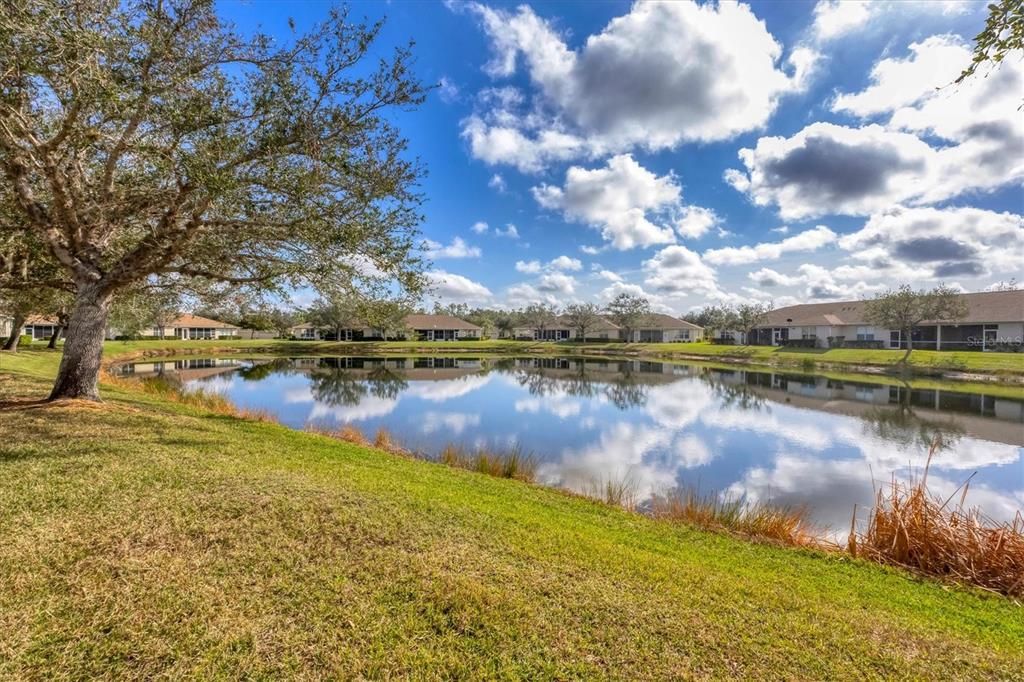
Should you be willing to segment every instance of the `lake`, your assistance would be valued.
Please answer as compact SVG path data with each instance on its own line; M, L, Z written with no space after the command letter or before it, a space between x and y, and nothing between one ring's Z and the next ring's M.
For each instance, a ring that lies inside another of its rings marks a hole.
M435 455L447 444L505 449L517 444L539 458L539 482L585 493L607 482L629 482L641 502L678 485L785 505L806 505L815 521L845 537L854 505L871 506L874 485L921 470L936 437L944 444L933 459L928 481L931 490L947 496L973 474L967 499L997 520L1010 520L1024 504L1024 400L944 390L907 389L904 385L830 379L822 376L628 360L546 357L304 357L265 359L211 358L138 363L120 368L127 375L175 374L188 386L221 393L239 407L266 410L291 428L356 426L370 438L383 426L406 448Z

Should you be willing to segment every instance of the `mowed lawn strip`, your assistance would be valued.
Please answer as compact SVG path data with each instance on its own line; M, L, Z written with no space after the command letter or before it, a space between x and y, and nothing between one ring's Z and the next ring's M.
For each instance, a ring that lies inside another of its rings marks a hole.
M412 341L364 342L311 342L283 340L235 339L196 341L167 340L107 341L105 351L108 356L140 357L178 351L191 353L256 351L260 350L284 354L382 354L453 353L552 354L575 355L639 355L655 359L703 359L769 365L779 365L798 368L810 362L824 366L836 366L890 368L896 366L904 355L902 350L840 349L789 349L781 347L721 345L704 342L686 343L560 343L508 340L468 340L441 342ZM1024 376L1024 353L998 352L970 352L914 350L910 358L911 370L934 372L940 371L991 374L1018 379Z
M291 674L357 676L590 678L747 677L874 677L1011 678L1024 673L1024 611L1008 599L950 586L836 556L775 547L661 523L562 493L395 456L270 424L217 416L109 385L104 405L73 404L0 411L0 620L0 677L236 676L275 677ZM58 356L34 352L0 356L0 402L44 396Z

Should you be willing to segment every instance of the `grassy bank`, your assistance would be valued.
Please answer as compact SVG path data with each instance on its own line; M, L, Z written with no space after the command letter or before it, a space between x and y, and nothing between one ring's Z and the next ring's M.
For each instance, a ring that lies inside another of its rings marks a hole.
M905 353L897 350L823 349L789 349L760 346L731 346L702 343L625 344L621 343L565 343L494 340L443 342L395 341L383 342L309 342L240 339L227 341L152 341L107 342L107 350L121 354L145 354L156 350L170 348L193 351L212 349L266 349L278 352L309 353L492 353L640 355L654 359L690 359L802 369L815 368L854 371L858 368L876 370L893 369ZM921 374L951 373L976 374L1014 380L1024 379L1024 354L1004 353L913 351L910 359L911 371Z
M0 411L0 631L0 677L228 676L279 677L283 675L566 678L769 677L855 677L1012 678L1024 673L1024 620L1021 608L1008 599L914 579L907 574L823 553L760 545L658 522L551 490L378 452L363 446L216 413L119 386L105 385L106 404L34 406L21 401L45 395L58 355L32 351L0 358L0 400L16 402Z
M171 357L225 353L244 354L248 357L272 357L276 355L309 355L318 354L423 355L427 354L500 355L562 354L583 357L591 355L614 356L617 349L619 358L627 351L661 362L700 365L718 369L737 369L737 363L710 354L685 356L668 352L656 352L658 348L719 348L708 344L567 344L502 341L415 343L411 342L365 343L302 342L271 340L169 341L114 341L105 343L105 354L108 359L130 360L158 356ZM898 379L879 373L854 372L857 366L837 364L840 368L847 367L847 371L826 369L826 363L816 363L809 368L806 362L781 365L755 361L739 363L753 370L811 373L842 381L908 386L917 389L941 389L1019 399L1021 392L1020 382L1024 375L1002 373L985 381L953 381L922 376Z

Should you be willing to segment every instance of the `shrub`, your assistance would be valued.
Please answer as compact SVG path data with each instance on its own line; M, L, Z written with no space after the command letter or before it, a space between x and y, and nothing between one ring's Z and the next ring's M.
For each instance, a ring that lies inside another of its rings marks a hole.
M839 347L851 349L884 349L885 345L883 340L860 340L852 339L842 341Z
M781 342L781 346L788 348L815 348L817 343L817 339L805 339L801 338L799 339L788 339Z

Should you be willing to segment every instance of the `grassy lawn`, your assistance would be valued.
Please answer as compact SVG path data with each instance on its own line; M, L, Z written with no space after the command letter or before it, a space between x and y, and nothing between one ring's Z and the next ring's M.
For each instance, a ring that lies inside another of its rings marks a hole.
M108 353L125 354L144 353L158 349L174 348L191 351L225 349L272 349L278 352L309 353L400 353L429 352L617 354L640 354L654 358L672 359L693 358L715 360L743 361L755 364L801 367L812 361L817 366L846 367L894 367L904 353L898 350L821 349L787 349L763 346L735 346L695 343L626 344L618 343L563 343L496 340L441 342L402 341L376 342L313 342L239 339L227 341L110 341L106 346ZM913 351L910 361L913 369L924 371L942 371L988 373L1017 378L1024 377L1024 353Z
M1024 674L1024 611L1008 599L919 580L900 572L824 554L769 546L653 521L563 493L394 456L266 423L216 416L126 389L106 386L104 405L7 406L0 417L0 677L260 677L303 676L459 678L885 677L1010 679ZM31 351L0 355L0 402L45 396L58 354Z

